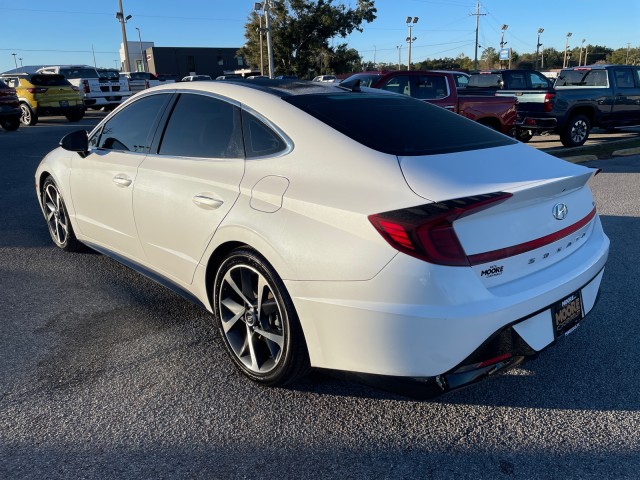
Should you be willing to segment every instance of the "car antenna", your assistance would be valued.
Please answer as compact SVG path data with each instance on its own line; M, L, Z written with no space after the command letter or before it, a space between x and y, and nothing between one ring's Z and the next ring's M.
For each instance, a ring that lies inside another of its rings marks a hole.
M361 83L360 79L353 79L355 80L345 81L341 82L338 86L338 87L348 91L355 92L361 92L360 83Z

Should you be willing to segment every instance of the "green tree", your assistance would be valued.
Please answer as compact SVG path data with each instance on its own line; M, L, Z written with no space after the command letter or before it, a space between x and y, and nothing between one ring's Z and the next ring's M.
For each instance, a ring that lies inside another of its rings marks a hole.
M272 0L272 6L270 10L272 43L273 47L274 67L276 74L295 74L302 78L323 73L327 73L331 70L335 73L345 73L334 69L351 68L356 60L350 50L341 44L334 48L330 43L334 37L344 38L355 30L363 31L362 23L370 23L375 19L377 10L374 6L374 0L357 0L355 8L349 8L343 4L334 4L334 0ZM253 11L249 17L245 31L246 45L239 51L251 65L260 65L259 16ZM267 64L266 40L264 46L265 69Z

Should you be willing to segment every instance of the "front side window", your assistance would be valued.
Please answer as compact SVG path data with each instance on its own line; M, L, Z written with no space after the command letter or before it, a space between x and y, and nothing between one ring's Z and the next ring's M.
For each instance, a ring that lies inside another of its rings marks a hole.
M239 108L224 101L204 95L183 93L179 98L172 112L165 130L158 153L162 155L207 158L243 158L244 152Z
M379 88L389 91L402 94L409 95L411 94L409 83L409 78L406 76L398 76L390 78Z
M164 105L168 98L169 94L157 94L148 96L135 101L119 112L104 125L100 133L90 139L90 145L97 145L99 148L149 154L152 137L151 129L155 124L157 117L162 113Z

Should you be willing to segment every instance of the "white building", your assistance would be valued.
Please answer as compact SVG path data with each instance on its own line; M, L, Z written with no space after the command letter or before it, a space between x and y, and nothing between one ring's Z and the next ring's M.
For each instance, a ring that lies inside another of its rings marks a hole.
M122 42L120 45L119 53L120 59L120 71L149 71L148 66L148 58L146 49L154 47L154 42L149 42L127 41L129 58L131 64L130 67L125 65L125 55Z

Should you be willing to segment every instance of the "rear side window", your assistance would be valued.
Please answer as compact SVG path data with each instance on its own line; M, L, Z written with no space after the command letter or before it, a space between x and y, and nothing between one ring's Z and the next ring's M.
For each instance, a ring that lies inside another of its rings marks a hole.
M546 78L539 74L535 72L529 72L529 77L531 85L531 88L536 89L549 89L549 83Z
M343 93L345 94L283 96L283 100L297 107L359 143L381 152L403 156L439 154L516 144L517 142L484 126L442 108L405 96L369 93Z
M170 95L165 94L149 95L131 103L107 122L103 127L100 136L90 139L90 145L98 145L99 148L140 153L149 153L152 137L152 128L155 124L157 116L162 113L164 105Z
M240 158L244 157L240 111L238 107L224 101L204 95L182 93L179 98L172 112L165 130L159 150L159 154L166 155L206 158Z
M247 158L259 157L273 155L280 153L287 149L287 144L283 141L281 137L268 126L257 118L246 111L242 111L242 120L246 154Z
M412 96L419 99L440 99L448 96L448 90L445 76L429 75L422 75L415 78L416 84L412 92Z
M564 70L559 74L554 87L573 86L608 87L607 71L602 69L593 70L591 69L578 69L574 70Z
M635 88L633 72L630 68L614 68L613 72L616 82L616 86L619 88Z

